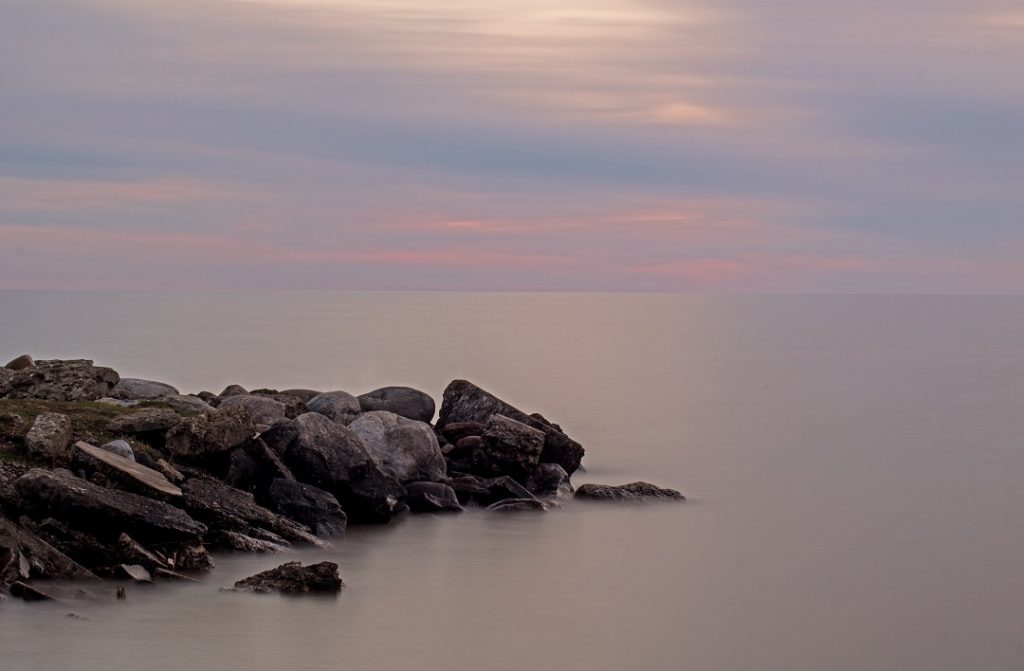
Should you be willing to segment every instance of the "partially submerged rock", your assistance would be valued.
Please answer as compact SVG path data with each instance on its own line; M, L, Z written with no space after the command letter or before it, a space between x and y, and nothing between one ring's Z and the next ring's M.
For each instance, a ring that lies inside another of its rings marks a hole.
M274 569L268 570L236 582L234 586L234 590L261 593L277 592L291 594L318 592L325 593L339 593L344 585L338 571L338 564L331 562L322 562L304 567L299 561L285 563Z
M549 506L544 502L534 498L516 498L514 499L505 499L497 502L487 507L487 511L498 512L546 512Z
M378 389L359 396L358 401L363 412L382 411L390 412L412 420L428 423L432 421L435 411L435 404L433 398L424 392L408 387L392 386Z
M53 600L53 597L32 585L20 581L16 581L10 584L9 589L11 595L22 599L27 602L42 601L48 601Z
M609 501L677 500L681 501L686 499L678 490L660 488L649 483L640 481L619 486L595 484L582 484L576 489L575 498Z
M319 537L329 537L341 535L347 530L347 516L334 495L318 488L292 480L279 478L274 480L269 488L268 496L275 510L280 514L309 528Z
M407 503L411 511L419 513L458 512L463 511L455 491L448 485L436 482L417 482L406 485L407 495Z
M96 579L95 575L90 571L28 529L0 515L0 583L20 579L38 578L53 579Z
M139 583L151 583L153 578L151 573L145 567L136 564L132 565L124 564L120 564L115 567L115 577L123 579L129 579Z
M572 496L574 490L570 482L569 476L559 464L540 464L530 472L524 481L524 485L533 495L543 498L560 498Z

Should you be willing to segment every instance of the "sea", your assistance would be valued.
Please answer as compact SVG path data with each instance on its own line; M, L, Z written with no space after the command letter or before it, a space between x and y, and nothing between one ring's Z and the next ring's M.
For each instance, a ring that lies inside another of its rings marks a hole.
M329 548L278 555L217 555L215 571L190 584L127 585L127 599L117 601L111 585L90 585L96 600L75 599L75 585L60 587L57 603L27 604L11 598L0 605L0 668L5 671L358 670L521 671L525 669L769 671L948 671L1024 669L1024 298L979 296L836 296L537 293L156 292L0 291L0 357L89 358L129 376L170 382L186 393L241 386L365 392L386 385L410 385L439 398L451 379L468 379L528 412L540 411L586 447L584 469L572 481L620 484L641 479L684 492L685 504L613 505L570 500L548 513L496 514L473 508L462 514L406 516L384 526L354 527ZM347 588L337 597L286 597L223 592L236 580L289 560L338 562Z

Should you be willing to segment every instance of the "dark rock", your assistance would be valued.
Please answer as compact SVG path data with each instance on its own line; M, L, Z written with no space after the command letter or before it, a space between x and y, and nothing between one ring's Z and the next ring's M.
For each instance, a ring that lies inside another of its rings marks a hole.
M22 516L21 523L23 527L29 529L41 539L77 564L99 573L106 573L108 568L122 561L121 553L110 538L104 538L102 542L92 535L80 532L53 518L46 518L37 524L26 516Z
M287 419L286 405L267 396L255 395L243 395L239 394L223 398L218 408L221 411L238 406L243 407L247 410L256 424L270 424L279 419Z
M211 405L219 401L219 397L215 394L211 392L207 391L201 391L194 395L204 402Z
M182 493L181 489L172 483L160 472L137 463L133 459L129 459L78 440L74 447L77 452L76 461L88 470L98 470L114 481L123 485L122 488L147 496L160 498L169 497L180 497Z
M0 368L0 398L6 397L13 389L13 382L18 373L4 368Z
M45 601L54 600L51 596L33 586L19 581L17 581L10 584L9 591L11 595L22 599L27 602L40 601Z
M261 438L257 438L231 452L226 482L233 487L250 492L259 500L266 498L272 482L279 477L288 480L295 480L294 476L275 451L270 449Z
M361 412L360 402L355 396L343 391L334 391L319 394L305 403L308 410L323 415L336 422L347 425Z
M386 523L395 515L408 510L405 501L405 488L393 478L384 474L372 462L364 465L354 466L349 470L349 482L340 484L335 493L351 521L363 523Z
M378 389L359 396L358 401L363 412L386 411L416 421L427 423L432 421L435 410L434 400L427 393L408 387L393 386Z
M24 501L34 510L66 522L74 528L102 537L116 538L123 532L144 542L151 540L162 542L200 538L207 528L193 519L181 510L170 505L127 492L104 488L68 474L34 469L17 479L14 486Z
M51 579L96 579L94 574L29 529L17 524L3 516L0 516L0 583L9 582L13 579L26 579L32 577Z
M32 426L27 433L24 439L27 454L31 457L54 465L63 465L68 463L70 456L68 448L72 437L72 424L69 417L60 413L44 412L37 416Z
M0 438L9 441L22 441L32 425L29 421L17 413L8 413L4 414L0 414Z
M278 592L285 593L305 593L314 592L337 593L345 586L338 573L338 565L331 562L322 562L303 567L299 561L287 563L275 568L236 582L234 586L236 590L260 593Z
M179 394L178 390L171 385L159 382L133 378L121 378L119 382L110 390L109 397L124 400L152 400L167 396Z
M116 417L108 424L108 431L115 434L123 434L133 436L149 444L159 446L164 444L166 432L182 423L182 418L172 410L164 408L146 408Z
M20 496L14 488L14 482L20 477L30 470L30 467L24 464L4 461L0 461L0 512L16 517L20 514L23 505Z
M534 498L518 498L514 499L505 499L497 502L487 507L487 511L506 512L524 512L528 511L535 512L546 512L548 509L548 505L542 501Z
M571 496L574 491L569 478L564 469L559 464L540 464L530 472L524 481L524 486L535 496L547 498L558 498Z
M158 568L153 571L154 577L181 582L199 582L199 581L179 573L163 568Z
M119 439L117 440L111 441L101 446L101 449L131 461L135 461L135 456L130 444L124 440Z
M109 390L121 380L117 373L109 368L94 366L92 360L43 360L35 362L35 366L16 371L8 383L9 389L7 396L14 399L35 399L59 401L92 401L108 396Z
M340 535L346 531L347 517L334 495L318 488L291 480L279 478L273 481L269 489L269 497L273 507L278 513L310 528L317 536L328 537Z
M436 482L417 482L406 485L407 495L407 503L411 511L419 513L450 512L462 512L463 508L460 504L455 491L450 486Z
M288 389L280 392L280 395L289 396L297 398L304 403L306 403L313 398L320 394L321 392L312 390L302 389Z
M447 470L445 460L433 431L429 425L419 421L411 420L393 413L382 411L372 411L361 414L347 427L361 438L371 457L383 473L392 477L402 483L417 481L438 481L444 478Z
M187 543L177 548L173 554L173 556L168 563L173 565L175 569L182 571L204 572L212 570L215 566L213 560L204 546L199 543Z
M297 397L282 393L275 392L272 390L253 391L251 395L272 400L283 405L286 418L292 419L309 411L302 399ZM273 424L276 420L268 422L261 422L267 424Z
M472 471L474 455L476 451L482 443L482 436L465 436L458 441L455 445L451 445L445 454L445 458L447 465L449 471L464 472Z
M243 387L239 385L229 385L219 394L218 398L222 399L238 395L247 395L249 392Z
M165 558L163 558L139 544L126 534L121 534L118 540L118 547L124 564L133 565L140 565L151 572L161 568L167 568L168 566Z
M197 396L176 394L178 395L168 395L157 399L162 403L169 406L176 411L181 412L207 412L213 410L213 406Z
M450 443L456 444L463 438L474 436L478 437L483 435L487 425L483 422L471 421L469 422L448 422L440 432Z
M280 430L290 438L283 448L282 459L298 480L333 493L340 483L348 482L350 469L355 466L373 462L361 438L349 429L316 412L311 412L296 418L293 424Z
M545 437L544 433L525 424L501 415L496 414L491 416L480 444L473 452L472 460L473 472L483 475L509 475L515 477L522 477L528 474L539 464L544 445Z
M219 551L234 552L277 553L286 551L288 547L287 543L280 544L267 540L255 538L241 533L230 531L215 531L208 534L208 542L211 547Z
M7 363L4 367L5 369L13 371L19 371L35 367L35 363L32 357L28 354L24 354L19 356Z
M182 422L168 432L165 444L173 455L188 458L204 457L228 452L246 443L256 434L255 424L248 410L243 407L235 407L208 413L202 413Z
M114 577L122 579L129 579L139 583L152 583L152 575L147 569L140 565L119 564L115 568Z
M682 501L686 498L676 490L660 488L645 482L636 482L618 486L595 484L584 484L579 486L575 493L575 498L609 501L677 500Z
M533 498L532 494L520 484L508 476L486 479L467 474L451 474L446 483L454 489L461 503L473 502L485 506L504 499L517 498Z

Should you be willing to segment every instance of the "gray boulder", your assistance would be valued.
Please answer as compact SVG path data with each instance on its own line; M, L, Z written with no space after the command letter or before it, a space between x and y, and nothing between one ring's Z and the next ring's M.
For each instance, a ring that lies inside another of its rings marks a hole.
M176 456L187 458L203 457L228 452L242 445L255 436L256 427L252 417L245 407L230 407L225 410L199 414L180 423L168 432L166 438L167 449Z
M160 444L164 442L163 437L169 429L176 427L183 419L173 410L162 408L145 408L113 418L107 427L111 433L135 436L146 442Z
M339 575L338 565L331 562L322 562L304 567L297 561L293 561L236 582L234 586L234 590L261 593L277 592L294 594L315 592L332 593L339 593L344 585Z
M27 433L24 440L27 453L30 457L52 464L62 465L68 463L70 456L69 446L72 436L72 424L69 417L60 413L44 412L37 416L32 426Z
M382 411L390 412L412 420L428 423L432 421L435 411L435 404L433 398L421 391L408 387L392 386L378 389L359 396L358 401L363 412Z
M176 388L168 384L154 381L132 378L123 378L111 389L109 396L116 399L127 400L151 400L166 396L180 394Z
M268 495L274 509L280 514L308 527L319 537L328 537L341 535L346 531L347 517L334 495L313 486L281 478L272 481Z
M223 398L218 407L221 412L234 407L242 407L247 410L256 424L269 425L280 419L287 419L286 405L268 396L258 395L245 395L239 394Z
M427 424L384 411L370 411L362 414L347 427L362 439L370 455L381 471L402 483L417 481L441 481L446 475L446 463L432 428Z
M529 415L466 380L455 380L449 384L445 391L436 427L437 431L444 435L449 423L478 422L487 423L491 415L498 414L511 418L543 432L545 436L544 446L541 461L545 463L558 463L570 475L578 468L584 455L584 450L582 446L565 435L558 426L537 415Z
M202 399L194 395L183 395L182 394L165 396L158 399L160 402L179 412L203 412L213 410L213 407Z
M12 371L18 371L32 368L36 365L33 359L29 354L22 354L9 362L3 367Z
M634 502L651 500L680 501L686 500L684 496L676 490L661 488L646 482L640 481L619 486L595 484L584 484L579 486L575 493L575 498L608 501L617 501Z
M6 384L9 388L7 396L14 399L34 399L60 401L91 401L108 396L111 389L119 382L120 378L114 369L94 366L92 360L42 360L35 362L35 366L16 371Z
M540 464L530 472L524 481L525 487L536 496L546 498L561 498L571 496L574 491L568 475L559 464Z
M523 423L504 416L495 414L491 416L480 444L473 452L472 458L473 472L482 475L509 475L515 478L524 477L539 465L544 446L545 437L544 433Z
M298 399L304 403L309 403L307 402L321 393L321 392L313 390L303 389L287 389L279 392L280 395L290 396Z
M344 391L333 391L319 394L306 402L306 406L309 411L321 414L338 423L348 425L361 411L360 401L354 396Z
M134 462L135 460L134 452L128 442L124 440L119 439L117 440L111 441L101 446L101 449L119 456Z
M450 486L436 482L416 482L406 485L407 495L407 503L411 511L417 513L462 512L463 508L460 504L455 491Z
M236 384L227 386L219 395L219 398L222 399L237 395L247 395L249 392L243 387Z

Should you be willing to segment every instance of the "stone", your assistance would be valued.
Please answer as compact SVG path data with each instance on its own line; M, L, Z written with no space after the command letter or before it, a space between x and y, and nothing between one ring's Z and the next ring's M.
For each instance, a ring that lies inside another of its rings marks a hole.
M9 362L3 367L12 371L19 371L32 368L36 365L32 357L28 354L22 354Z
M372 462L363 465L353 466L349 471L349 481L340 484L334 492L352 522L364 523L387 523L393 516L408 510L405 501L406 492L404 487L393 478L384 474Z
M171 482L160 472L142 465L134 461L79 440L74 446L77 451L86 457L85 463L93 469L99 470L116 481L121 482L129 481L131 490L146 496L163 495L167 497L182 497L182 490Z
M533 496L530 492L508 475L489 479L467 474L451 474L446 482L456 493L460 502L465 503L472 502L486 506L503 499L518 498L532 498Z
M370 411L362 414L347 427L362 439L370 456L383 473L392 477L402 483L417 481L440 481L446 476L447 467L435 434L429 425L422 422L410 420L396 414L384 411Z
M534 496L546 498L559 498L570 497L574 491L568 475L559 464L540 464L529 473L524 481L524 485Z
M247 410L256 424L273 424L275 420L287 418L287 405L267 396L237 394L222 399L218 409L222 412L227 409L238 406L243 407Z
M255 538L241 533L230 531L213 531L208 536L208 543L218 551L233 552L278 553L288 550L288 543L279 544L268 540Z
M178 508L165 503L131 493L102 487L60 471L51 472L40 469L33 469L15 481L14 487L28 506L38 514L49 515L65 522L74 528L97 536L115 539L123 532L143 542L154 540L161 543L200 538L208 529Z
M183 419L173 410L162 408L145 408L113 418L108 426L108 431L115 434L123 434L137 437L145 442L163 444L163 437L167 431L177 426Z
M167 448L173 455L186 458L196 458L228 452L244 444L256 435L256 428L252 417L245 407L234 407L207 413L201 413L180 423L167 433L166 442Z
M169 562L176 570L183 571L203 572L213 570L215 563L202 543L195 542L185 544L177 548Z
M101 449L119 456L134 462L135 460L134 452L128 442L124 440L119 439L117 440L111 441L101 446Z
M236 582L234 586L235 590L262 593L276 592L293 594L314 592L339 593L344 585L339 573L338 564L331 562L322 562L304 567L297 561L293 561Z
M505 416L542 431L545 435L544 449L541 459L542 463L558 463L571 475L579 467L584 454L583 446L571 439L556 425L541 418L527 414L468 381L462 380L455 380L448 385L445 391L436 427L437 432L444 434L449 424L459 422L487 422L492 415L497 414Z
M632 502L649 500L684 501L685 497L680 492L670 489L663 489L649 483L639 481L619 486L595 484L584 484L579 486L575 493L575 498L608 501L621 501Z
M473 459L476 451L482 443L482 436L466 436L458 440L456 444L448 446L444 452L447 468L450 471L465 472L473 470Z
M455 491L450 486L436 482L415 482L406 485L407 495L407 503L411 511L415 513L462 512L463 508L460 504Z
M72 424L69 417L60 413L44 412L37 416L32 426L27 433L24 440L27 454L31 457L52 464L66 464L70 458L69 447L72 436Z
M226 482L233 487L252 493L257 499L266 498L272 482L278 478L295 481L294 476L277 453L270 449L261 438L257 438L231 452Z
M319 394L305 403L308 410L323 415L336 422L347 425L362 412L359 400L349 393L342 391L333 391Z
M534 498L517 498L515 499L504 499L488 506L485 510L497 512L546 512L549 506L544 502Z
M119 564L115 568L114 574L116 578L129 579L139 583L152 583L152 575L147 569L140 565Z
M171 395L178 395L179 391L171 385L154 381L132 378L121 378L119 382L110 390L109 397L122 400L152 400Z
M339 484L349 481L349 470L355 466L373 462L362 439L348 428L331 420L327 416L311 411L293 420L292 430L286 431L291 438L284 447L282 456L283 460L298 480L333 493Z
M532 471L539 463L544 448L545 434L523 423L501 415L496 414L491 416L480 444L472 453L472 471L477 474L494 476L509 475L515 478L522 477Z
M9 388L7 396L13 399L32 399L62 401L92 401L108 396L110 390L121 380L116 371L109 368L94 366L92 360L42 360L35 362L35 366L16 371L7 384Z
M96 575L52 545L31 530L0 514L0 583L32 577L69 580L78 579L95 579ZM21 561L28 560L28 571Z
M166 560L139 544L126 534L121 534L118 539L118 548L125 564L132 565L139 565L152 572L158 569L168 567Z
M208 412L213 410L213 406L208 403L198 396L176 394L164 396L158 399L160 403L167 405L172 409L179 412Z
M229 385L219 394L219 398L222 399L237 395L247 395L249 392L243 387L239 385Z
M435 411L435 403L432 397L421 391L408 387L394 386L380 388L357 397L363 412L386 411L416 421L427 423L432 421Z
M486 424L483 422L471 421L469 422L451 422L445 425L441 433L447 441L453 444L457 444L462 439L468 437L481 437L486 429Z
M53 597L33 586L20 581L16 581L10 584L9 589L10 594L23 600L28 602L39 601L48 601L53 600Z
M291 480L279 478L272 481L268 495L273 508L280 514L309 528L319 537L329 537L345 534L348 518L334 495L318 488Z
M98 573L107 572L110 567L123 561L120 551L110 537L99 539L94 535L78 531L58 520L48 517L37 523L23 515L20 522L23 527L30 530L45 542L78 564Z
M319 391L304 389L289 389L278 392L281 395L297 398L304 403L306 403L313 398L321 393Z
M8 441L22 441L32 425L27 419L20 415L15 413L0 414L0 439L5 439Z

